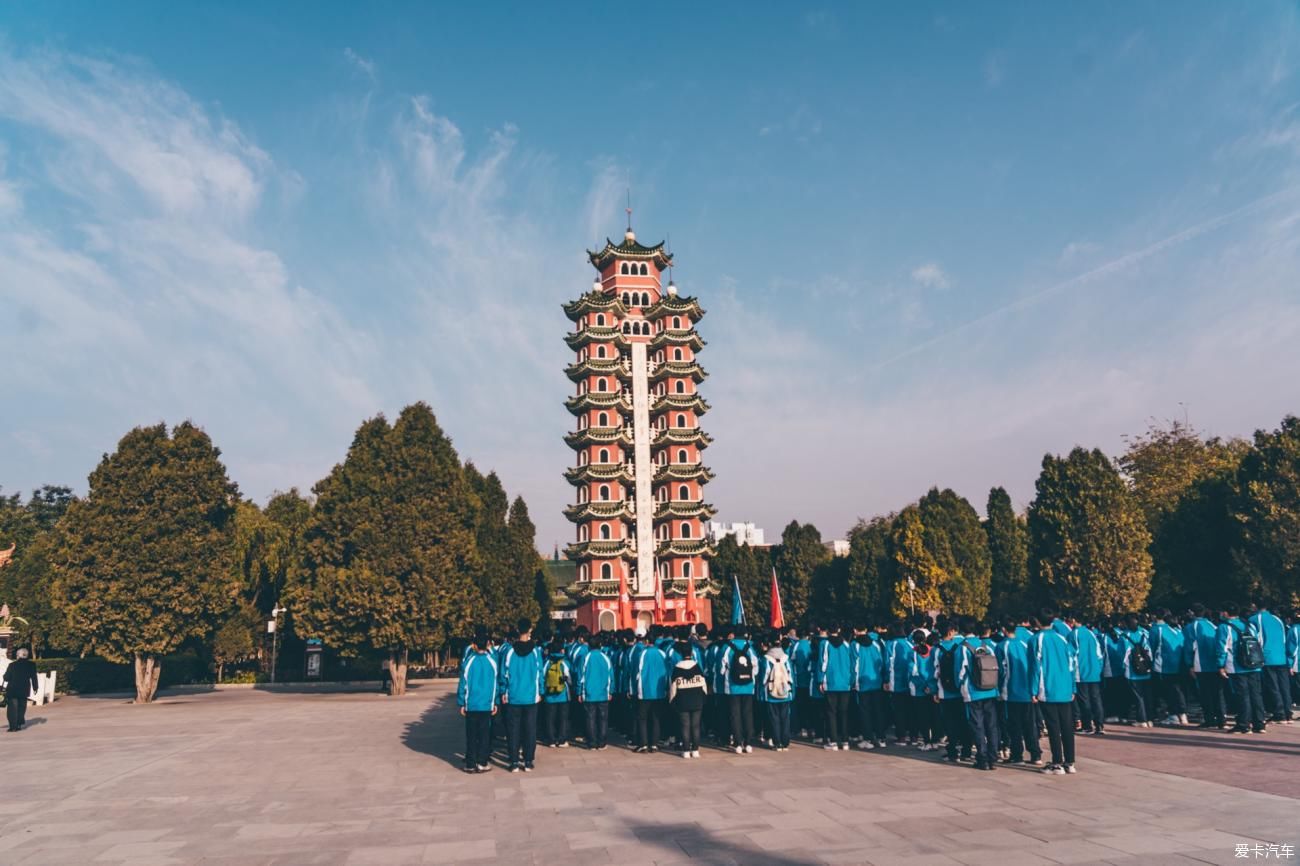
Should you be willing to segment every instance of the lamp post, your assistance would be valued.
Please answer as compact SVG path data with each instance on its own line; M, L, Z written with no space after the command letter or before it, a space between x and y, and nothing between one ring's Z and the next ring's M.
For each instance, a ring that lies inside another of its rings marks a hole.
M272 661L270 679L271 683L275 683L276 679L276 673L278 649L278 637L279 633L278 624L278 619L280 615L286 612L287 608L281 606L277 606L271 611L272 617L267 623L267 629L273 636Z
M914 616L914 603L913 592L915 588L915 581L910 576L907 581L909 597L909 613Z

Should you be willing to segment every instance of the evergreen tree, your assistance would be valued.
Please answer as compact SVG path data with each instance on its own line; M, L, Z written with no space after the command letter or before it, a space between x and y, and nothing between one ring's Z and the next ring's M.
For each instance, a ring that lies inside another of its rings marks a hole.
M945 612L982 618L987 611L990 598L991 567L988 540L977 513L969 501L949 489L932 488L918 503L926 547L935 563L945 573L938 589Z
M918 506L912 505L902 510L893 521L890 542L892 564L889 570L894 580L888 598L890 614L901 618L912 613L942 610L941 588L946 575L936 562L925 542L925 528Z
M784 528L781 544L777 547L774 557L786 620L792 623L804 621L808 610L813 577L817 569L827 563L831 556L822 541L820 533L814 525L792 521Z
M507 543L508 547L506 605L516 619L521 615L536 621L549 621L554 591L536 547L536 531L522 496L517 496L510 505L507 526Z
M1237 477L1233 509L1239 530L1238 540L1233 549L1236 585L1242 597L1258 598L1275 605L1300 606L1300 418L1287 416L1276 432L1256 431L1252 450L1243 458Z
M888 608L893 595L893 561L891 557L890 538L895 514L885 517L876 517L868 521L860 520L849 533L850 551L846 561L847 570L844 603L845 612L857 622L863 622Z
M1110 460L1100 451L1076 447L1065 459L1046 454L1036 486L1036 496L1028 511L1031 587L1038 600L1048 601L1085 614L1113 614L1140 609L1149 595L1151 580L1150 536L1139 504Z
M72 504L60 524L54 597L68 618L69 630L85 651L119 661L134 660L137 703L152 702L159 682L162 656L178 648L184 640L205 635L231 603L234 591L228 569L233 556L234 522L238 494L207 434L187 421L168 434L165 424L131 430L90 475L88 497Z
M512 574L516 556L507 522L508 498L498 476L493 472L484 477L472 463L466 463L465 472L467 483L478 499L476 540L481 566L474 578L483 602L482 623L493 629L502 629L522 615L515 611L512 582L518 578ZM527 595L531 596L532 589L530 585Z
M991 560L990 607L999 616L1024 608L1028 587L1028 537L1024 518L1014 512L1010 497L1003 487L993 487L988 496L984 526Z
M316 638L348 654L381 651L389 655L393 694L404 694L409 652L441 647L452 632L463 632L478 612L479 594L472 577L481 567L476 547L477 504L455 451L427 404L417 403L405 408L393 426L380 416L362 423L343 463L314 487L317 500L305 530L305 570L289 604L300 637Z
M748 625L767 623L769 611L772 560L766 552L747 545L740 545L734 536L727 535L716 544L717 552L710 562L711 580L720 586L721 591L713 604L713 619L716 624L730 624L732 612L732 575L738 580ZM787 622L794 622L787 605L785 610Z
M0 496L0 550L14 549L8 565L0 569L0 601L8 605L14 618L15 642L26 645L38 656L52 647L64 647L69 641L64 614L52 604L51 589L54 575L52 555L55 547L53 529L74 499L70 487L45 485L32 493L26 504L22 504L20 495Z

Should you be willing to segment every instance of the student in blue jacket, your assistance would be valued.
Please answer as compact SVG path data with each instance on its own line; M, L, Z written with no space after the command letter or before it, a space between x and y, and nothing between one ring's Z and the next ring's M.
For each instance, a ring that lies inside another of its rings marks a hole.
M1043 770L1054 775L1075 774L1075 741L1072 710L1075 693L1077 668L1070 642L1054 629L1046 627L1039 630L1031 647L1034 676L1034 699L1041 708L1047 724L1051 751L1051 764Z
M957 678L960 693L964 702L975 751L975 768L981 770L994 770L996 764L999 742L999 731L996 701L998 694L996 681L988 689L980 686L976 674L977 656L986 655L995 659L993 652L994 647L988 626L976 625L978 635L968 636L962 645L959 656Z
M937 708L933 700L937 692L934 665L935 657L934 648L939 642L937 633L918 629L912 633L913 651L913 665L909 680L911 698L910 715L918 749L922 751L929 751L939 748L937 741Z
M795 691L792 666L778 637L774 637L770 644L760 647L762 654L759 658L759 679L756 691L759 705L766 713L771 749L780 752L787 751L790 743L791 725L790 713L795 697Z
M1155 708L1152 678L1153 660L1149 635L1139 624L1135 615L1125 617L1124 629L1119 632L1119 639L1123 652L1123 671L1131 691L1135 724L1139 727L1152 727L1151 715Z
M534 767L537 737L538 706L541 700L543 657L542 649L533 643L531 622L525 618L519 622L518 637L499 666L499 690L506 714L507 728L507 759L510 772L531 771Z
M936 691L935 700L938 704L942 726L947 736L945 759L952 764L971 757L972 741L958 678L963 639L955 621L949 621L943 628L944 637L933 649Z
M588 642L590 652L583 654L577 678L576 694L577 700L585 715L587 738L587 748L595 750L607 749L609 718L609 703L612 695L613 677L613 667L609 657L603 650L604 634L598 633L591 636Z
M1281 619L1269 611L1266 605L1260 603L1247 620L1254 626L1259 635L1264 663L1262 678L1264 705L1271 721L1279 723L1292 720L1292 700L1286 648L1286 627Z
M1246 635L1253 635L1258 641L1258 630L1241 616L1241 610L1235 605L1225 605L1221 613L1217 661L1222 677L1229 680L1237 702L1236 724L1232 729L1233 733L1264 733L1266 728L1261 691L1261 667L1249 665L1239 654L1238 646Z
M1183 690L1186 675L1182 664L1184 635L1176 622L1171 622L1172 614L1166 609L1157 611L1155 621L1150 625L1149 634L1157 699L1165 702L1168 713L1160 722L1168 726L1188 724L1186 700Z
M631 685L636 708L636 753L658 752L661 728L661 721L666 711L669 673L666 657L651 641L649 635L642 635L639 645L632 652L632 666Z
M1076 704L1082 732L1104 736L1105 714L1101 690L1102 675L1105 662L1103 648L1095 632L1080 622L1077 617L1073 615L1068 619L1073 628L1070 640L1076 659Z
M883 687L891 696L890 700L897 743L908 746L913 745L915 737L911 716L910 676L913 663L914 646L910 638L910 633L901 621L891 629L891 637L886 644L886 674Z
M1204 716L1200 728L1226 728L1226 697L1224 691L1227 682L1220 674L1220 667L1217 661L1218 649L1218 630L1215 624L1209 620L1207 610L1203 604L1197 603L1192 606L1192 618L1185 636L1184 649L1184 659L1187 668L1196 681L1199 700Z
M1000 670L1000 696L1005 706L1009 755L1003 762L1011 764L1023 763L1026 752L1032 765L1042 764L1042 750L1039 743L1039 733L1033 712L1035 696L1033 689L1034 670L1030 647L1035 635L1027 641L1019 637L1016 623L1009 621L1003 627L1005 638L995 648ZM1036 620L1030 617L1030 625L1036 624Z
M1106 620L1100 629L1105 651L1105 665L1103 673L1103 700L1107 714L1107 721L1129 722L1131 718L1132 692L1125 675L1125 656L1127 643L1123 637L1123 631L1119 623Z
M849 750L848 712L852 686L852 651L844 631L837 631L819 645L819 658L813 671L818 691L825 697L827 740L825 748L831 750Z
M545 744L552 748L568 748L568 739L570 699L573 689L573 675L563 643L557 638L550 643L542 671L543 693L541 728Z
M480 773L489 771L490 743L490 723L498 708L497 692L498 680L496 659L489 649L489 640L485 630L479 628L462 665L457 690L457 706L465 719L466 747L464 772Z
M795 718L791 726L797 726L800 738L808 738L814 729L811 699L812 671L812 646L810 637L806 634L796 638L790 646L789 655L794 674L796 695L794 707Z
M868 632L858 636L854 661L853 682L857 697L860 728L862 739L859 744L862 749L884 748L886 744L885 735L887 720L886 694L883 690L885 671L885 652L884 643L878 635Z
M1292 611L1290 623L1287 632L1286 648L1288 669L1290 673L1290 683L1292 696L1300 692L1300 607ZM1283 724L1292 724L1291 720L1286 720Z
M758 665L758 658L748 638L748 629L743 626L733 626L728 629L727 641L721 656L720 680L723 693L727 696L732 744L737 754L753 753L754 727L754 699Z

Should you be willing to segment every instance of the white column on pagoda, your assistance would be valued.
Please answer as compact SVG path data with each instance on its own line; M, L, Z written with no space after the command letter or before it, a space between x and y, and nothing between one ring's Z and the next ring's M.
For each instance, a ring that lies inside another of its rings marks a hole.
M653 469L650 450L649 391L647 356L647 344L635 341L631 346L635 486L637 562L637 578L633 593L639 595L653 595L655 574L652 485Z

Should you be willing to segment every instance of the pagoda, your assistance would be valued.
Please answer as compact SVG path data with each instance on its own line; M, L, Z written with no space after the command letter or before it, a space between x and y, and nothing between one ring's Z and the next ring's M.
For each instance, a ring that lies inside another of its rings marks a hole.
M565 340L576 356L566 371L576 390L565 405L576 418L576 429L565 438L576 454L575 465L564 474L576 491L576 501L565 512L576 528L576 540L565 551L576 564L576 579L568 591L577 601L576 621L594 631L631 627L643 632L650 624L712 623L712 598L719 592L709 579L708 559L713 553L704 530L715 510L703 500L703 487L713 476L700 460L711 439L698 425L709 405L697 392L706 375L696 358L704 343L694 327L704 313L696 299L679 295L671 279L672 256L663 245L640 245L629 223L623 241L587 254L598 274L590 292L563 307L574 328Z

